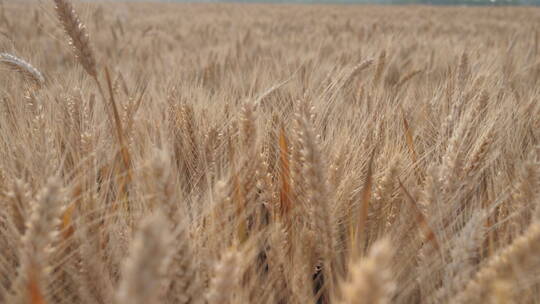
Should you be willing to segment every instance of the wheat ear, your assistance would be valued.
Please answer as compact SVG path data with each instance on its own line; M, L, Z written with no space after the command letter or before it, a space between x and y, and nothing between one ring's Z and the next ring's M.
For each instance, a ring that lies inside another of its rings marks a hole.
M525 234L515 239L513 243L505 248L498 254L492 257L478 272L475 278L469 282L463 292L457 295L450 303L456 304L465 303L480 303L489 296L493 286L497 281L510 275L515 271L520 273L513 274L521 276L526 275L527 271L534 272L540 264L540 260L537 253L540 249L540 223L534 222L528 229ZM518 287L515 283L513 287Z
M166 265L165 261L168 254L171 239L167 226L168 224L165 218L160 212L144 220L130 247L130 252L123 267L121 280L116 297L116 303L131 303L135 304L154 303L158 303L163 276L165 272L164 266Z
M94 78L97 78L97 70L95 56L90 44L89 36L85 25L82 23L72 5L68 0L54 0L57 16L70 40L70 43L74 51L77 58L87 73Z
M26 230L22 240L23 247L19 250L21 259L17 275L11 287L11 292L6 300L6 303L29 303L31 299L37 299L42 300L47 297L47 285L51 276L50 268L51 257L56 249L56 242L60 233L57 228L60 223L60 215L63 210L61 202L61 185L58 179L54 178L49 181L47 185L39 195L37 201L33 202L31 214L26 223Z
M204 303L203 299L199 296L202 292L203 285L200 279L198 266L196 262L196 256L188 235L184 227L180 226L175 234L174 244L174 248L170 253L170 261L164 285L165 291L165 301L170 301L174 303L187 304Z
M381 240L373 245L367 258L353 264L350 269L351 270L350 279L342 284L341 289L343 294L343 298L340 304L365 303L376 303L380 304L389 303L390 299L395 287L390 269L390 265L392 257L392 251L388 240Z
M223 257L220 260L215 266L215 272L210 284L208 292L206 295L207 304L230 303L234 288L239 279L239 267L240 257L239 252L233 248L224 253Z
M39 88L44 84L45 80L43 74L36 68L26 61L18 57L11 54L5 53L0 53L0 62L10 68L19 73L26 79L32 82Z

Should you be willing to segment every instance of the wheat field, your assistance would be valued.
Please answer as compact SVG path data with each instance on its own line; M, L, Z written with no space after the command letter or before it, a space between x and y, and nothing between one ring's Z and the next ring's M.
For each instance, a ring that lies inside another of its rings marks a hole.
M37 2L4 1L0 7L0 303L151 303L323 303L540 303L540 60L539 47L540 9L525 8L224 4L89 3L48 0Z

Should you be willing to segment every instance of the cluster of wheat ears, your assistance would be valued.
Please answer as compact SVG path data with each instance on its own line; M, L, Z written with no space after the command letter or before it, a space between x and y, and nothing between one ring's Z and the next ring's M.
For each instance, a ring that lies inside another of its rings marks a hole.
M450 303L540 303L540 107L537 11L533 9L404 8L309 6L129 4L86 4L86 18L80 18L69 0L55 0L50 3L3 3L0 13L0 84L0 302L5 303ZM82 20L94 20L88 29Z

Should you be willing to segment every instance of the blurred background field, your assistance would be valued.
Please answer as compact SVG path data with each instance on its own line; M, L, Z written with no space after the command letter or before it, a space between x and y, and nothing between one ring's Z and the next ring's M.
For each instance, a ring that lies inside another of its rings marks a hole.
M344 4L386 4L417 5L421 4L432 5L455 5L478 6L506 6L523 5L527 6L536 5L540 5L540 0L151 0L149 1L181 2L185 2L189 3L194 2L226 2L249 3L298 3L307 4L318 3L335 4L339 3ZM140 0L131 0L134 1L142 1Z

